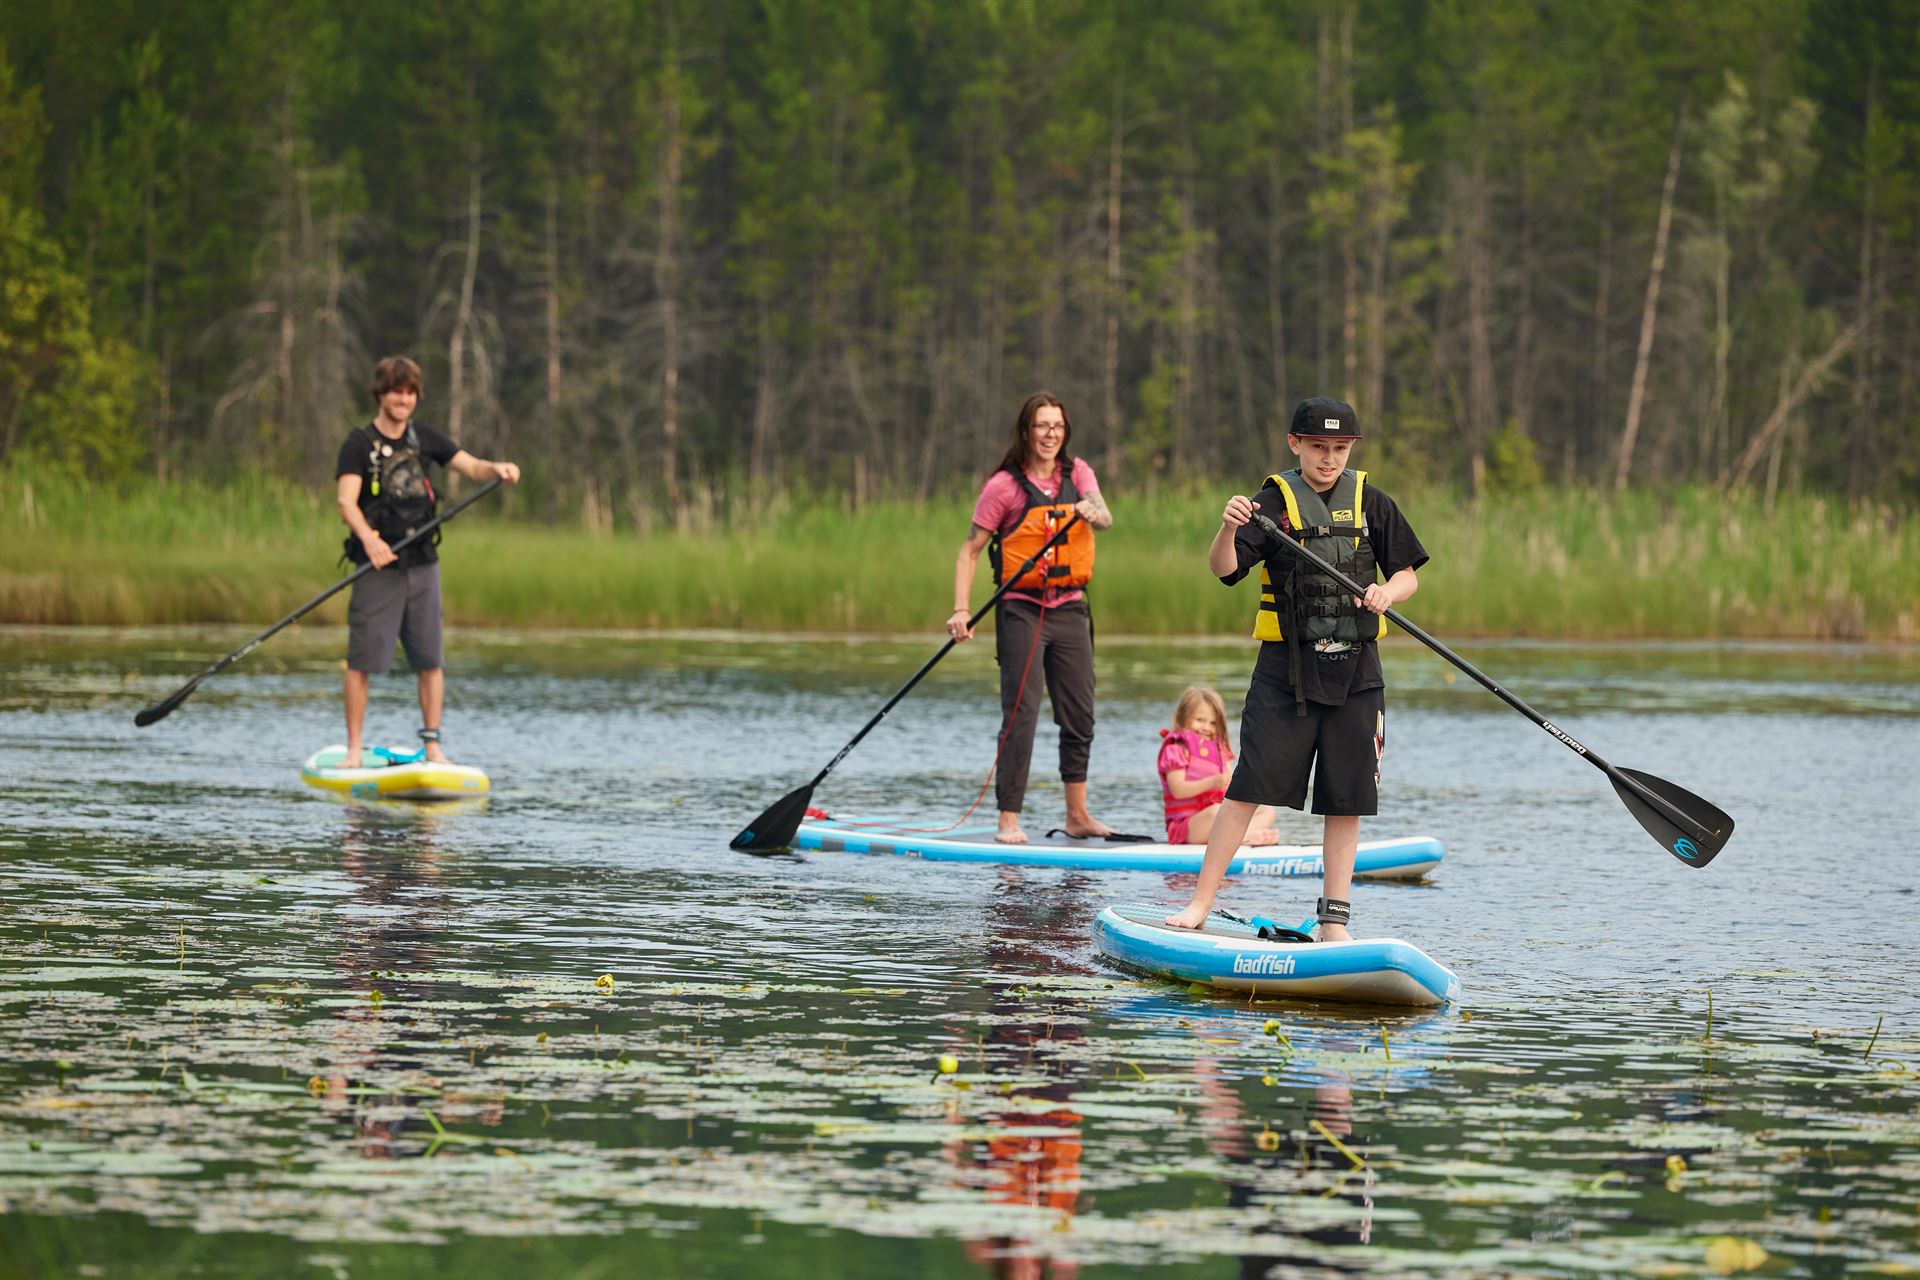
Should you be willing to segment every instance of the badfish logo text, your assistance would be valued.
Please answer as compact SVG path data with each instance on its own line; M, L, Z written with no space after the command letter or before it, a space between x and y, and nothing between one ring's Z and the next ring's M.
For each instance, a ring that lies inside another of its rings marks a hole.
M1324 868L1320 859L1289 859L1281 862L1265 863L1250 863L1242 868L1245 874L1254 875L1295 876L1317 876L1323 874Z
M1276 976L1291 975L1295 968L1295 957L1290 954L1235 955L1233 970L1236 975L1246 974Z
M1696 859L1699 852L1698 847L1689 839L1683 837L1676 840L1673 846L1673 852L1682 858L1691 861Z

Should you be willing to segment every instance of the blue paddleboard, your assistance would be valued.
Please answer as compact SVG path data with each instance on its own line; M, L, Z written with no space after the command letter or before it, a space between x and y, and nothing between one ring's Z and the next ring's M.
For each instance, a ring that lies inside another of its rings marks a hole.
M1284 942L1261 939L1254 924L1216 912L1197 930L1174 929L1162 922L1178 908L1130 904L1103 909L1092 928L1097 953L1115 966L1143 974L1277 997L1409 1006L1437 1006L1458 998L1458 977L1411 943L1395 939L1372 939L1343 942Z
M861 819L843 815L837 818L808 818L799 828L792 847L805 850L913 857L931 861L1062 867L1089 870L1133 870L1198 873L1205 851L1203 846L1156 843L1118 843L1061 836L1036 836L1025 846L996 843L992 824L984 824L947 832L915 832L913 823L882 819ZM1355 875L1367 878L1413 880L1432 874L1445 856L1439 840L1422 836L1362 842L1358 847ZM1319 846L1242 846L1226 869L1228 875L1321 877L1323 866Z

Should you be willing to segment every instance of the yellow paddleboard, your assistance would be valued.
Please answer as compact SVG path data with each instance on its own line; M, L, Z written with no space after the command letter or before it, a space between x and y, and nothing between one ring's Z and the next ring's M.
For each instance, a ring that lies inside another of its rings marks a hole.
M351 769L338 767L347 754L344 744L323 748L308 759L302 770L303 779L315 788L350 797L427 801L445 801L486 795L491 788L487 773L473 766L412 760L403 763L389 761L389 754L409 755L369 745L362 750L363 767Z

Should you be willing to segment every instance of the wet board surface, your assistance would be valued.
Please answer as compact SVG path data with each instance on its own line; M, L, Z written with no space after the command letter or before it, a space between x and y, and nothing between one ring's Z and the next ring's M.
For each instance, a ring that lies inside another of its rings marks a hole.
M1458 998L1458 976L1413 944L1399 939L1363 939L1347 942L1279 942L1260 938L1254 924L1216 912L1196 931L1165 926L1164 919L1178 909L1164 905L1128 904L1104 908L1096 918L1093 931L1095 949L1104 960L1131 971L1227 990L1298 999L1421 1007L1441 1005Z
M1012 865L1049 866L1088 870L1135 870L1196 873L1200 868L1205 846L1158 843L1111 843L1104 840L1035 835L1027 845L997 843L990 822L951 831L916 830L913 822L842 815L835 818L810 818L800 826L793 847L803 850L912 857L925 860ZM1415 880L1433 874L1445 856L1441 842L1431 836L1362 841L1357 850L1355 875L1365 878ZM1243 846L1229 865L1226 874L1289 877L1319 876L1324 872L1319 846L1276 845L1263 847Z

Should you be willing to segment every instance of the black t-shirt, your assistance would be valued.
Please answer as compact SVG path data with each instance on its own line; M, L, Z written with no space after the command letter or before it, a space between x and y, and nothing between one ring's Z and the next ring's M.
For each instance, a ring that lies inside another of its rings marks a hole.
M373 496L367 482L371 472L374 428L369 424L350 434L341 447L336 464L336 476L357 475L363 480L358 500L359 508L365 515ZM447 436L429 427L414 423L412 427L423 458L444 468L460 450L460 446ZM429 536L400 553L399 568L413 568L438 560L433 541ZM357 562L365 559L356 537L349 536L349 556Z
M1321 655L1306 647L1301 650L1301 684L1307 700L1329 706L1343 705L1349 694L1385 687L1376 641L1370 639L1341 654ZM1362 510L1369 542L1383 581L1403 569L1420 569L1430 557L1397 505L1387 494L1369 482L1362 493ZM1235 545L1238 568L1220 581L1234 586L1270 557L1289 555L1258 523L1250 522L1236 530ZM1253 677L1293 692L1288 641L1262 643ZM1254 498L1260 512L1285 528L1286 501L1275 485L1268 483Z

